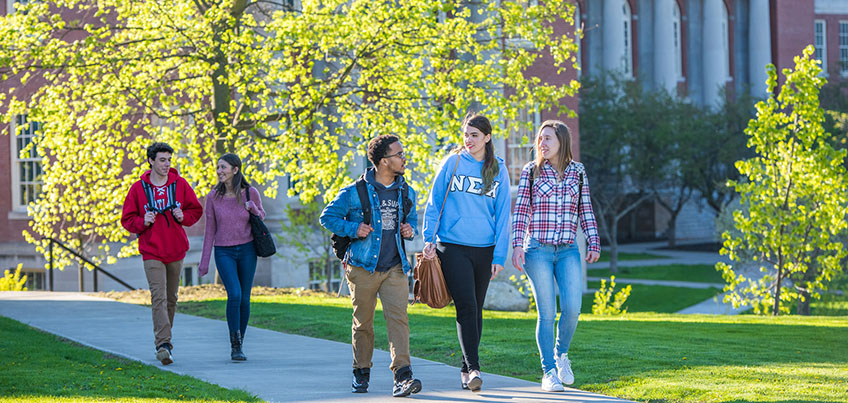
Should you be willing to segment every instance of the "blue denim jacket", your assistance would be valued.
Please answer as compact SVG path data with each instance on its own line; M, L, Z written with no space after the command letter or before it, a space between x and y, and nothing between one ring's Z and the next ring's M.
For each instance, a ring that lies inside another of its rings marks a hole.
M359 226L363 221L363 211L354 182L343 188L336 197L324 209L319 217L320 224L335 234L352 238L349 250L345 257L345 261L349 264L359 266L372 273L376 270L381 243L379 238L382 234L382 229L380 205L378 195L372 184L366 181L366 186L371 203L372 211L371 225L374 229L366 238L358 239L356 234ZM405 221L411 226L417 236L418 232L417 224L418 218L416 208L416 197L413 189L410 185L408 195L413 204ZM412 268L406 256L402 256L401 260L404 273L409 274ZM399 230L395 235L398 251L403 255L400 232ZM402 192L398 191L398 205L403 207ZM398 214L403 214L403 208L398 208ZM400 176L401 186L405 179ZM402 222L399 216L398 224Z

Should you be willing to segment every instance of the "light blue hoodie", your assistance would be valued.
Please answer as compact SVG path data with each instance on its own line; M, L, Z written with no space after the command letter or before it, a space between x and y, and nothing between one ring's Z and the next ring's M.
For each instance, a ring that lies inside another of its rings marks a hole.
M475 160L465 149L458 154L452 154L444 160L434 180L426 207L424 218L423 235L424 241L431 243L449 180L451 187L438 228L437 241L468 246L480 247L495 246L493 264L503 265L507 259L510 222L510 184L507 169L502 159L498 157L499 173L495 178L492 190L482 195L483 184L482 173L483 162ZM455 176L451 178L457 158L459 158Z

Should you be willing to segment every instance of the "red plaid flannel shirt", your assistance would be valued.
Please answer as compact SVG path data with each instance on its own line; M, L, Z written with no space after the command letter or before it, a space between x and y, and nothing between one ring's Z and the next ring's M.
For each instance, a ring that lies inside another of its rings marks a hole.
M529 236L544 244L558 245L574 243L576 235L578 216L580 217L580 224L588 240L588 251L600 252L600 240L590 198L589 186L582 163L572 161L566 169L563 181L558 183L555 170L549 162L545 161L539 175L534 178L532 204L530 196L529 179L530 172L536 163L531 162L524 166L521 173L513 216L513 234L512 247L523 246L529 223ZM578 212L577 194L579 190L579 176L583 172L582 201Z

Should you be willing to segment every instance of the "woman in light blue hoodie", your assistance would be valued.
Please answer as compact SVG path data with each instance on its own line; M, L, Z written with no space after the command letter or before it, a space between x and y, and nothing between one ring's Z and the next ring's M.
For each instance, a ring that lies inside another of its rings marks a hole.
M424 256L430 258L438 254L447 285L455 304L457 331L462 352L461 386L478 393L482 387L478 351L482 328L482 309L489 282L502 270L507 257L510 225L510 189L508 173L503 161L494 155L491 123L483 115L468 115L463 122L464 147L444 160L433 182L425 212L423 234L425 242Z

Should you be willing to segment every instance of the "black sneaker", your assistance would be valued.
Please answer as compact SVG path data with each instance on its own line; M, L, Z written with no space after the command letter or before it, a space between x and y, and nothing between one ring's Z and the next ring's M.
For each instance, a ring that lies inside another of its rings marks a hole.
M352 389L352 393L366 393L369 385L370 377L370 368L358 368L353 370Z
M168 365L173 363L173 357L171 352L172 347L169 343L163 343L157 347L156 352L156 359L160 361L164 365Z
M422 384L420 380L413 378L411 369L407 366L396 371L394 376L395 380L393 390L393 397L405 397L418 392L422 390Z

